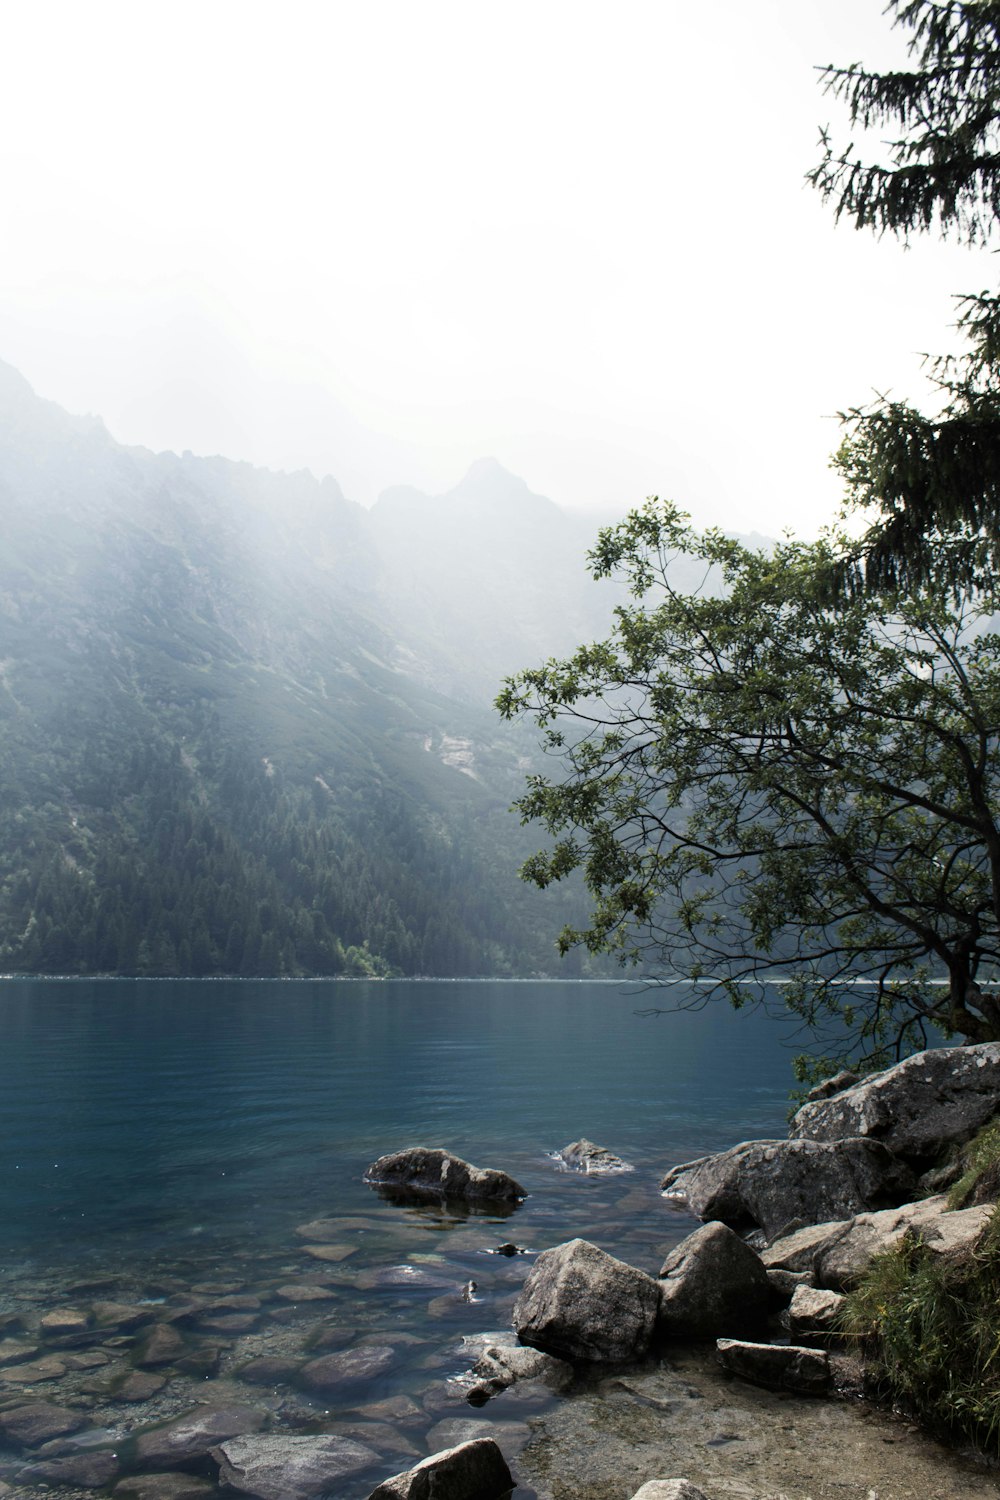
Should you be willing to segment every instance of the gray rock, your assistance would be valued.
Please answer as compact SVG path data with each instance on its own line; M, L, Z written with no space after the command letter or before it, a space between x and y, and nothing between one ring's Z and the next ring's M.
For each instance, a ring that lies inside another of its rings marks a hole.
M539 1350L506 1344L487 1343L472 1368L472 1373L478 1378L466 1393L466 1398L472 1405L484 1402L517 1382L539 1380L552 1390L563 1390L573 1381L574 1373L571 1365Z
M768 1271L780 1271L803 1275L814 1285L818 1254L845 1233L852 1220L837 1220L809 1226L780 1237L761 1251L761 1259Z
M378 1454L371 1448L350 1438L337 1435L311 1436L280 1435L241 1436L224 1443L211 1452L220 1466L220 1482L258 1500L305 1500L330 1490L338 1480L379 1462Z
M747 1141L721 1154L678 1166L668 1173L661 1185L666 1197L683 1200L691 1211L705 1220L717 1219L736 1227L756 1224L771 1239L796 1221L809 1224L896 1205L912 1193L914 1183L911 1171L878 1142L857 1138L825 1142L804 1139Z
M577 1238L540 1254L525 1281L514 1308L513 1323L522 1342L569 1360L620 1361L644 1355L653 1337L659 1306L659 1284L645 1273L618 1260L587 1241Z
M852 1135L881 1141L895 1153L919 1164L937 1156L944 1144L965 1142L1000 1109L1000 1041L922 1052L827 1099L804 1103L793 1119L791 1133L794 1137L829 1143Z
M179 1467L206 1457L212 1448L229 1439L250 1432L255 1432L265 1425L268 1414L252 1407L233 1404L225 1406L201 1406L161 1426L142 1433L136 1440L135 1451L136 1467L147 1469Z
M634 1171L632 1166L606 1148L595 1144L584 1137L560 1149L557 1155L567 1167L586 1174L606 1175Z
M50 1459L29 1465L19 1471L16 1477L19 1484L32 1484L55 1485L85 1489L97 1489L107 1487L117 1476L120 1467L115 1456L107 1451L75 1454Z
M685 1479L681 1478L648 1481L633 1495L632 1500L707 1500L702 1491Z
M806 1395L823 1395L830 1386L829 1355L824 1351L791 1345L777 1345L718 1339L717 1348L720 1362L726 1370L754 1384L771 1389L786 1390Z
M697 1230L669 1253L660 1272L660 1302L657 1326L658 1334L676 1337L713 1338L723 1334L735 1336L758 1331L765 1323L771 1294L767 1274L759 1256L725 1225L716 1221Z
M515 1481L496 1442L489 1438L479 1438L434 1454L411 1469L388 1479L371 1492L369 1500L497 1500L510 1493Z
M132 1475L120 1481L113 1490L114 1500L204 1500L217 1494L215 1485L204 1479L186 1474L172 1473L157 1473L146 1475Z
M767 1267L766 1273L772 1296L772 1302L776 1304L788 1304L799 1286L813 1286L811 1273L807 1271L792 1271L775 1267Z
M816 1287L847 1291L862 1276L875 1255L898 1244L907 1230L914 1231L933 1253L949 1257L961 1255L973 1247L993 1209L990 1204L950 1213L945 1197L941 1196L882 1212L861 1214L847 1220L815 1225L778 1240L761 1253L765 1266L795 1271L808 1271Z
M35 1402L27 1404L0 1412L0 1436L17 1446L36 1447L54 1438L78 1431L85 1426L88 1420L86 1416L50 1403Z
M856 1216L844 1234L835 1238L817 1253L815 1264L816 1285L843 1291L854 1285L867 1269L874 1255L897 1244L907 1229L911 1229L933 1253L948 1257L962 1255L975 1245L992 1211L992 1204L951 1213L946 1210L942 1199L907 1206L902 1210Z
M346 1349L319 1357L302 1366L298 1373L298 1380L307 1389L322 1392L346 1385L371 1381L387 1372L395 1362L395 1352L391 1347L375 1345L360 1345L352 1349Z
M382 1156L369 1166L363 1179L371 1185L404 1190L419 1196L515 1204L523 1200L528 1194L513 1178L501 1170L478 1168L442 1149L417 1147Z
M794 1292L788 1311L788 1324L790 1336L793 1342L827 1342L840 1338L839 1317L844 1301L843 1295L828 1289L799 1286Z

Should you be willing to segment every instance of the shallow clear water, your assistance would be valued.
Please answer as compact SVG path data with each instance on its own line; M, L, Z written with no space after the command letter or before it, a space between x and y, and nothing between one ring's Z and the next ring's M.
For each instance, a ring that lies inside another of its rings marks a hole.
M102 1296L176 1309L202 1284L247 1291L261 1300L245 1330L209 1330L219 1357L213 1375L231 1394L242 1362L261 1353L306 1359L326 1330L394 1346L396 1362L377 1382L315 1402L292 1383L266 1392L275 1421L300 1430L354 1417L377 1398L406 1397L420 1410L407 1429L421 1454L434 1424L470 1412L447 1381L468 1365L461 1337L509 1325L511 1302L532 1258L488 1255L501 1240L535 1251L580 1234L655 1274L665 1250L693 1226L659 1197L658 1180L670 1165L750 1137L783 1134L793 1048L784 1025L714 1006L700 1013L639 1017L649 998L634 987L564 983L110 982L0 982L0 1308L29 1329L51 1307L90 1305L80 1282L107 1281ZM509 1219L389 1205L361 1181L366 1165L383 1153L414 1144L442 1145L480 1165L502 1167L522 1182L530 1197ZM90 1401L96 1423L117 1437L192 1400L184 1377L175 1375L152 1402L119 1411L101 1395L100 1378L72 1373L25 1387L29 1399ZM634 1164L630 1174L599 1179L558 1171L547 1154L584 1134ZM325 1232L345 1253L340 1261L323 1260L296 1227L316 1219L349 1221ZM298 1305L276 1294L286 1283L318 1287L327 1297ZM179 1323L193 1348L208 1337L197 1307ZM101 1347L111 1362L131 1357L126 1334ZM366 1495L372 1475L365 1472L336 1493ZM375 1476L408 1466L387 1452ZM0 1369L0 1398L19 1389ZM263 1399L248 1385L242 1399Z

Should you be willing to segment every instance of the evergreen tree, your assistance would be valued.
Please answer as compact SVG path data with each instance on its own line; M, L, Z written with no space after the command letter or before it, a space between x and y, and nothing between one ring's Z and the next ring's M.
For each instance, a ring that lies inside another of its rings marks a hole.
M841 150L824 131L824 157L809 177L837 212L860 228L903 238L935 230L968 246L990 246L1000 221L1000 4L963 0L889 0L893 23L908 30L912 69L879 74L858 66L824 69L825 88L848 104L852 126L879 133L885 155L873 160L853 142ZM849 504L867 516L870 525L858 544L844 548L835 577L840 590L908 588L936 579L956 590L1000 571L1000 295L989 289L959 298L959 325L969 344L965 357L933 360L930 372L944 404L928 416L906 403L886 399L848 414L848 434L836 459L848 485Z

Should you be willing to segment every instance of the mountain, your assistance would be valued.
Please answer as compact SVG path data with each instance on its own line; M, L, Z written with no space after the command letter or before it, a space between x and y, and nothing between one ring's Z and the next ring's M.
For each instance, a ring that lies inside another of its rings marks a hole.
M604 631L615 597L585 574L585 529L491 460L481 462L446 496L392 489L368 512L346 499L334 479L263 471L242 463L123 447L94 419L76 418L36 396L15 370L0 367L0 965L17 972L188 974L434 973L445 974L580 973L580 959L558 960L553 939L581 896L526 888L515 871L536 840L507 811L536 752L525 727L503 725L490 707L503 675Z

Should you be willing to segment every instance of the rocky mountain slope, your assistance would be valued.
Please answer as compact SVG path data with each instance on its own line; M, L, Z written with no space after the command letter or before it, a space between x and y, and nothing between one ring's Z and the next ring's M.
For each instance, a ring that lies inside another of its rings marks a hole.
M603 632L614 600L611 585L595 585L584 568L588 531L491 461L481 463L447 496L391 490L370 513L346 499L333 479L261 471L241 463L123 448L97 420L75 418L36 396L16 371L0 364L0 962L19 972L506 974L567 970L552 945L574 897L528 890L515 871L534 843L507 811L535 751L529 735L500 723L490 704L504 673Z

